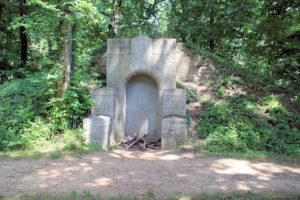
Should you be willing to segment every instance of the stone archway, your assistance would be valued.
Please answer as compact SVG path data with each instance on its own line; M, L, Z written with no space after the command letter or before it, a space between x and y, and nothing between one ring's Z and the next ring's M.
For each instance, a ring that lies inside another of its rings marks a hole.
M129 80L126 89L126 125L125 134L131 136L136 133L140 135L146 134L151 137L158 137L158 128L157 124L158 118L158 88L156 83L153 79L146 75L137 75Z

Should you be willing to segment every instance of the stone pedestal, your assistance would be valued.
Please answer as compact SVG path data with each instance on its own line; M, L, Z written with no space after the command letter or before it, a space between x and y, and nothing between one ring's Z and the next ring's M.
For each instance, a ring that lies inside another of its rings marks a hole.
M86 138L86 142L91 142L97 145L101 145L104 148L108 146L109 145L110 127L111 122L111 118L106 116L97 116L93 117L85 118L83 121L83 125L84 133Z
M185 118L173 116L169 116L171 117L164 118L162 121L162 129L161 134L162 132L161 141L161 148L164 149L174 149L179 146L184 144L186 142L187 138L187 122Z
M116 96L113 88L105 88L99 88L94 90L91 95L94 102L92 106L92 110L91 112L92 116L83 120L83 124L84 132L86 138L86 142L91 142L97 145L101 145L104 149L115 141L114 134L114 126L113 126L115 118L115 114Z
M173 149L177 146L183 145L187 138L187 122L185 117L186 113L186 91L183 89L171 88L173 89L166 89L163 91L162 102L162 117L163 115L161 134L161 147L164 149Z

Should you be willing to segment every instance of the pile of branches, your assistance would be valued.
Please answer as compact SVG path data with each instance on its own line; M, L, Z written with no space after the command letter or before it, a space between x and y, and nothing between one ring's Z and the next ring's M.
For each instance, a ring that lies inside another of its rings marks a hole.
M156 149L160 149L160 143L161 139L147 137L147 135L143 135L138 137L136 133L134 136L128 136L124 138L121 142L120 146L124 148L126 150L132 151L133 150L139 150Z

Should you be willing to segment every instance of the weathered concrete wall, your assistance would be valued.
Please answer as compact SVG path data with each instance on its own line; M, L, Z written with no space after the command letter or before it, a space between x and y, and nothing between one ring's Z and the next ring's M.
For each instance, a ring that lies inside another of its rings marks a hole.
M117 96L118 96L116 113L117 119L117 138L122 138L125 136L126 124L126 90L128 82L132 78L139 75L146 75L152 78L157 83L158 91L158 113L157 136L160 137L161 123L161 98L163 89L172 88L176 87L176 39L159 39L153 40L146 36L140 36L130 39L108 39L107 64L107 86L109 87L116 88Z

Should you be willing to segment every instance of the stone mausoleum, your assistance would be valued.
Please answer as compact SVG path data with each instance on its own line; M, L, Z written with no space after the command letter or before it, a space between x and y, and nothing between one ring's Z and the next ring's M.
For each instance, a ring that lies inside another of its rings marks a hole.
M102 145L104 147L127 136L131 136L135 134L142 135L147 134L148 137L161 138L161 144L162 148L173 148L184 143L187 139L186 104L186 90L176 88L176 69L178 65L178 56L176 56L176 39L152 39L146 36L139 36L129 39L108 39L106 72L107 74L107 87L95 89L92 93L92 97L95 101L92 108L91 117L84 119L83 124L85 134L87 142L91 142Z

